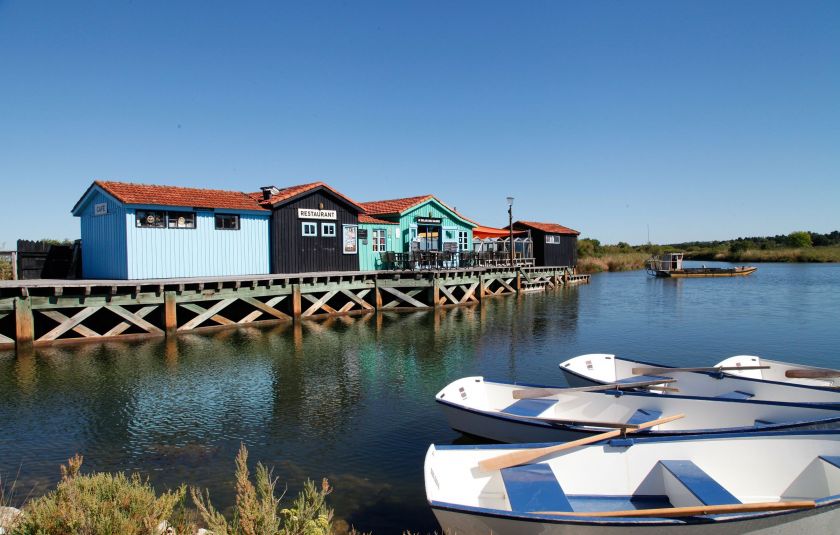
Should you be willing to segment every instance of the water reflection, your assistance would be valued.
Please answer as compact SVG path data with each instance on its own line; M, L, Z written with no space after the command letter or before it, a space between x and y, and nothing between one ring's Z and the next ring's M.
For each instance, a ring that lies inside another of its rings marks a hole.
M486 299L482 305L405 313L390 312L182 335L175 338L38 348L28 356L0 353L0 475L18 474L20 494L39 493L58 479L58 465L76 452L84 453L86 469L143 471L161 488L185 481L207 487L223 506L232 503L233 458L241 442L249 447L252 460L276 466L276 473L293 493L306 477L329 477L336 489L333 499L338 515L366 530L400 533L404 528L431 532L437 527L425 503L422 481L422 460L429 442L471 441L448 429L432 398L448 382L466 374L533 382L562 382L556 364L567 357L591 351L641 356L679 365L716 361L733 354L750 353L835 367L840 338L835 322L840 316L840 269L763 266L755 276L739 280L698 279L678 281L648 279L642 272L595 276L591 285L520 297Z

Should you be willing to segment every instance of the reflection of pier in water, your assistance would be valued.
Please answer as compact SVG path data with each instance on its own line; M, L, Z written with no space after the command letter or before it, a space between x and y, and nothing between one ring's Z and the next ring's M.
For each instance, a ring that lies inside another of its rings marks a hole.
M246 326L267 322L295 322L309 318L476 305L491 297L520 294L536 290L545 291L588 281L588 275L577 275L568 267L518 267L466 268L438 271L399 271L347 272L245 277L222 277L120 281L70 280L0 281L0 346L14 346L24 350L32 346L157 336L170 336L201 330Z

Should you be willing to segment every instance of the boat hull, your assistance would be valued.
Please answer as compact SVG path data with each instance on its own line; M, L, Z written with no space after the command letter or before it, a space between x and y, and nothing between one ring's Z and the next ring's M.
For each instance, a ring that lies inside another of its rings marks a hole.
M758 269L751 266L747 267L725 268L686 268L678 270L656 270L655 274L658 277L681 278L718 277L748 276Z
M506 517L475 511L460 510L433 503L431 508L446 535L468 535L492 533L498 535L654 535L668 534L689 535L725 535L746 534L769 535L798 535L804 533L835 533L840 519L840 503L809 510L740 520L699 522L695 523L643 521L632 523L588 522L579 517L575 520L553 522L540 519Z

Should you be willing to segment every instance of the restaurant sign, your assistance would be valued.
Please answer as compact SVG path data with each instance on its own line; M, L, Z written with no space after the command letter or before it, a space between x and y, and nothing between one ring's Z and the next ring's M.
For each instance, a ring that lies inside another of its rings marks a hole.
M426 217L416 217L414 221L418 224L434 225L438 225L442 224L442 218Z
M298 208L298 219L312 219L335 220L337 219L337 210L331 210L308 209Z

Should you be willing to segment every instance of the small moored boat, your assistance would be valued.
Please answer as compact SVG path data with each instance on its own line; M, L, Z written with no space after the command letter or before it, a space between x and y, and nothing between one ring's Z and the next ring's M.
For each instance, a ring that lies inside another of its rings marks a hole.
M634 430L665 415L684 414L683 418L654 426L644 432L651 436L673 436L693 434L717 434L777 430L823 429L840 427L840 407L769 402L754 402L736 399L687 397L674 394L664 396L648 392L608 390L613 387L601 387L600 392L486 381L481 377L468 377L454 381L438 393L436 397L451 427L460 432L500 442L543 442L576 440L614 429ZM671 385L669 377L651 377L649 380Z
M746 365L753 357L747 356L733 357L719 364L729 361L734 365L693 368L679 368L641 361L620 358L610 354L586 354L568 359L559 365L568 383L572 386L587 386L629 382L638 382L639 378L650 374L667 376L676 380L672 386L679 389L679 395L690 396L745 399L794 403L817 403L840 404L840 390L823 385L778 380L780 375L797 374L787 367L783 373L764 373L773 370L774 361L761 360L756 369L755 364ZM762 371L762 379L733 372ZM828 374L840 374L836 371L810 368ZM667 390L655 390L663 395L669 395ZM801 374L807 373L808 367L796 367L805 370ZM739 359L744 361L739 367Z
M427 452L424 467L426 497L446 535L489 533L500 535L694 535L835 533L840 521L840 432L834 431L806 433L772 433L733 437L648 438L608 441L582 447L549 444L460 446L432 445Z
M684 253L668 253L650 258L646 263L647 272L652 276L678 278L707 277L723 277L744 276L752 274L758 269L753 266L715 267L683 267L683 261Z
M726 374L754 379L794 384L835 388L840 387L840 370L829 369L766 359L756 356L741 355L728 358L716 364L715 368L723 368Z

